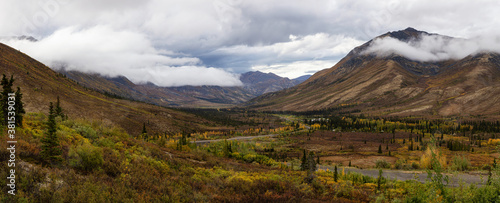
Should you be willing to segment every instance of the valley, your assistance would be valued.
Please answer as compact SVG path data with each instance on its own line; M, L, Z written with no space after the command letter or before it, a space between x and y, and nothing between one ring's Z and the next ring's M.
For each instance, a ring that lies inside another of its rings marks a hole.
M333 67L316 73L303 82L280 77L272 73L250 72L241 75L242 86L227 87L215 86L196 86L162 87L152 84L135 84L124 77L110 77L73 71L55 71L25 54L6 45L0 44L0 70L7 78L12 77L12 87L2 80L3 89L19 88L26 113L18 113L24 118L16 130L17 196L0 194L1 202L433 202L495 202L499 196L500 180L499 152L500 138L499 89L500 55L496 53L480 53L457 60L422 62L393 53L382 56L369 52L375 41L389 38L403 42L412 42L423 37L447 37L407 28L399 31L389 32L355 48ZM11 140L7 135L7 126L1 124L0 159L6 163L12 154L8 149ZM0 176L7 177L10 173L8 165L1 165ZM7 191L7 181L4 177L0 182Z

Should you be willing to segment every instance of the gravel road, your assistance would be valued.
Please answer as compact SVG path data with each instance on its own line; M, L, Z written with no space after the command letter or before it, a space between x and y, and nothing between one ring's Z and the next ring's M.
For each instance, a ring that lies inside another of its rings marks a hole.
M427 172L423 171L412 171L390 170L383 170L382 176L393 180L395 179L404 181L409 180L415 179L415 174L418 181L423 182L421 183L428 181L427 176L428 176ZM445 174L443 175L448 175L449 179L448 186L456 187L460 186L460 182L465 182L463 183L470 184L483 185L487 180L487 175L474 175L462 173L452 174ZM345 173L350 172L354 172L373 177L377 178L379 174L379 169L361 169L350 167L339 167L338 170L339 174L343 169ZM334 166L327 166L319 165L317 169L327 170L334 171Z
M268 135L249 136L246 136L234 137L226 139L207 140L205 140L192 141L192 143L195 143L199 145L207 144L212 142L216 142L226 140L230 141L231 140L250 140L255 138L270 137L274 137L278 135L279 134L270 134Z

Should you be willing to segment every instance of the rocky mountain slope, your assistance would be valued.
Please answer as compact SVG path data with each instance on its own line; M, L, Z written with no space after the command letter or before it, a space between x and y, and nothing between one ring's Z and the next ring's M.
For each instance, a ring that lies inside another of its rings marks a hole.
M500 114L500 55L496 53L479 53L457 60L444 60L432 62L424 62L413 60L398 54L393 53L382 57L375 54L368 54L364 51L372 45L372 40L354 49L332 68L326 69L315 74L307 80L299 85L289 89L264 95L253 100L248 104L255 109L264 110L300 111L321 110L335 110L339 112L360 112L375 115L412 115L416 114L445 116L458 115L474 115L479 114L496 115ZM390 37L406 43L413 42L424 36L431 36L435 35L409 28L404 30L387 33L376 38L377 39ZM443 39L449 39L446 35Z

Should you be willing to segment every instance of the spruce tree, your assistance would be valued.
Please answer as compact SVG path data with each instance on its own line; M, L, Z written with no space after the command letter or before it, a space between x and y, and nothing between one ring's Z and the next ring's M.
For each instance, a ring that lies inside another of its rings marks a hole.
M142 134L141 132L142 136L143 135L147 134L146 126L144 122L143 124ZM183 134L184 134L184 133L183 132Z
M380 155L382 153L382 149L381 145L379 145L378 152Z
M303 170L304 171L308 169L308 165L307 160L306 150L304 148L303 151L303 156L301 160L301 164L300 166L301 170Z
M57 98L55 109L55 115L56 117L59 116L64 120L65 119L65 115L64 115L62 107L60 105L60 100L58 95Z
M51 103L50 101L49 111L49 115L48 120L46 124L47 125L47 129L45 137L41 139L42 145L41 149L42 147L41 155L44 160L45 163L49 163L53 165L56 164L60 163L62 160L61 156L62 152L62 151L60 147L59 140L56 133L57 129L57 125L55 120L55 116L56 117L52 101Z
M9 81L9 78L8 80L5 74L4 73L0 83L0 84L2 87L3 88L0 96L0 105L1 109L0 110L2 114L3 122L2 121L1 125L6 125L8 121L8 113L9 111L7 110L8 106L8 103L9 93L13 93L13 89L12 88L14 80L12 75Z
M377 190L381 191L380 190L381 188L382 177L382 173L383 175L382 169L379 169L379 175L377 179Z
M23 115L26 113L24 109L24 105L22 101L22 95L20 87L17 87L17 90L15 94L15 102L16 100L15 106L16 122L16 126L21 127L22 127Z
M313 152L309 152L309 156L307 160L308 164L308 168L310 172L312 172L316 171L317 167L316 162L314 159L314 154Z
M338 178L338 174L337 167L335 164L334 171L334 181L337 182Z

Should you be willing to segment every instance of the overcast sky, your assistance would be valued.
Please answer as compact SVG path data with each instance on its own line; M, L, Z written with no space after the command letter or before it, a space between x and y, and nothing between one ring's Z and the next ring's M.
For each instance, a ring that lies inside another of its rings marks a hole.
M281 76L293 78L333 66L353 48L381 34L411 27L428 32L463 38L476 38L483 35L500 36L500 1L463 1L413 0L409 1L337 0L279 0L273 1L265 0L76 0L0 0L0 36L10 36L29 35L38 38L38 42L7 40L2 41L28 54L53 68L64 67L68 69L99 73L110 76L123 75L137 83L150 82L164 86L195 85L241 85L237 75L249 71L273 72Z

